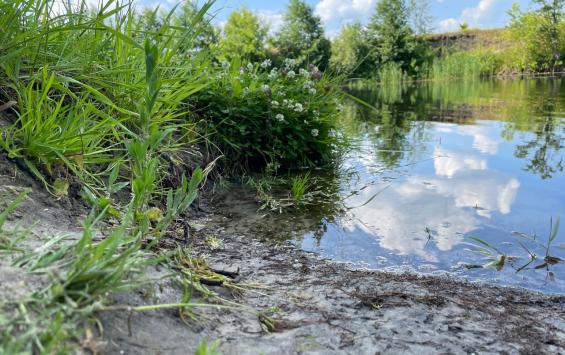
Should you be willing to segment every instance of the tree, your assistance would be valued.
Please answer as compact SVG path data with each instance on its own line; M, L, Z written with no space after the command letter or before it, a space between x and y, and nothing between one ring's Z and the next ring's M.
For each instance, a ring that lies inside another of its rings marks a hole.
M404 71L410 69L416 48L416 41L412 30L409 24L410 12L405 0L380 0L377 4L375 12L370 21L368 27L368 34L372 50L372 58L377 65L382 65L391 62L399 64Z
M522 12L517 4L513 5L509 12L510 19L508 35L514 45L509 51L508 60L513 66L517 66L521 69L527 71L537 71L550 70L554 71L561 62L561 54L565 48L565 24L561 10L565 0L559 0L560 5L555 2L544 4L536 11L532 11Z
M346 25L342 28L338 36L333 41L331 47L331 54L330 65L332 69L339 73L352 77L361 77L369 74L368 63L368 58L369 49L366 43L366 37L365 30L361 24L357 22L352 24Z
M410 20L411 26L414 32L419 35L430 33L433 29L434 17L430 15L430 5L428 0L410 0L409 10L410 12Z
M218 39L218 35L217 31L211 23L210 19L205 17L206 8L210 7L208 3L205 4L203 9L199 8L196 1L192 0L185 0L180 8L180 10L173 18L173 25L184 28L189 36L194 38L190 38L190 48L198 51L201 50L209 49L217 43Z
M538 11L544 20L542 30L549 40L553 56L552 71L554 71L560 60L561 52L560 54L559 35L559 27L562 21L563 15L563 8L565 4L565 0L534 0L534 3L540 4L540 9Z
M140 29L145 32L159 32L162 25L162 21L161 17L159 13L159 9L152 9L148 7L144 7L139 17L140 25Z
M265 43L268 30L252 12L245 7L231 13L224 28L223 33L218 45L218 58L230 60L237 57L243 59L251 61L257 61L265 57Z
M311 7L306 4L303 0L290 0L284 19L283 27L274 40L274 44L280 54L286 58L295 59L299 64L310 63L317 65L321 70L325 70L328 66L331 53L331 45L329 40L325 38L325 34L319 17L315 16Z
M539 175L542 179L546 179L550 178L554 175L560 173L564 170L562 149L565 148L563 144L564 135L560 133L558 121L550 114L546 117L544 117L542 121L538 123L534 131L535 137L532 139L516 147L515 156L522 159L529 161L525 167L526 170Z

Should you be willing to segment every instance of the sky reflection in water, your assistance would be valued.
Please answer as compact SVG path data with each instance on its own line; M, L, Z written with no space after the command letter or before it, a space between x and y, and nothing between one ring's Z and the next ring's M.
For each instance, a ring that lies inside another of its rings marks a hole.
M565 84L558 80L537 80L509 83L472 83L477 88L468 92L464 83L450 84L453 90L463 94L447 98L434 87L409 87L392 98L369 92L365 98L379 108L379 112L362 112L350 107L349 129L356 143L343 164L343 172L353 172L353 177L342 181L342 195L349 196L344 203L351 208L346 216L323 226L324 233L309 233L302 241L303 248L340 260L353 262L373 268L395 268L404 265L423 271L450 271L472 279L482 279L504 284L517 285L547 292L565 293L565 266L561 264L549 267L557 280L549 282L547 270L528 269L516 274L516 269L529 260L512 231L536 234L544 242L548 236L551 216L565 216L565 175L561 167L565 134L565 114ZM478 236L511 255L521 256L514 266L506 265L501 272L490 269L467 269L461 265L485 264L485 260L479 255L468 250L469 236ZM565 223L551 249L552 255L564 258ZM536 249L536 253L543 259L543 250Z

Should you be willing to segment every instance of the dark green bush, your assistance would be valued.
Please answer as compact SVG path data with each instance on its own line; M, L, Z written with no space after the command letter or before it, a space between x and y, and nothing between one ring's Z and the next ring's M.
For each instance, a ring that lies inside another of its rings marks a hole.
M222 63L217 72L212 84L191 98L192 113L206 128L209 140L226 156L225 161L229 167L241 166L259 171L268 164L291 168L316 165L328 161L340 142L334 130L339 107L340 91L338 85L312 65L307 68L296 68L292 60L287 60L281 68L273 68L269 60L259 63L242 63L238 60Z

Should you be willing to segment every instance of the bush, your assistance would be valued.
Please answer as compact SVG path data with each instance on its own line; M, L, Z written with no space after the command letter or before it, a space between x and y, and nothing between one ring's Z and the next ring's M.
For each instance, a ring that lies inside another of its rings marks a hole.
M279 166L293 168L305 165L313 165L328 161L339 142L334 131L338 111L339 89L335 82L331 80L312 65L307 68L296 68L292 60L288 60L281 68L272 67L269 60L259 63L243 63L237 59L231 62L223 62L217 70L216 80L209 86L191 98L193 116L205 125L209 138L226 157L225 161L230 168L239 166L256 170L262 169L269 163Z

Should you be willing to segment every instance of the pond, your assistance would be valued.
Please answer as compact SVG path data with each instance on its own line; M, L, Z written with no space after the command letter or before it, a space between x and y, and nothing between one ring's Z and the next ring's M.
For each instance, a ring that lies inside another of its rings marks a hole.
M373 110L354 105L344 108L344 129L354 142L341 167L340 191L348 210L342 217L323 219L319 229L296 239L302 248L335 259L377 269L413 269L427 273L450 272L472 279L525 287L546 292L565 293L565 264L557 262L565 257L565 226L556 233L554 240L547 245L551 226L555 226L558 216L565 216L565 174L563 169L565 150L565 79L530 79L516 80L439 82L357 91L352 93L374 106Z

